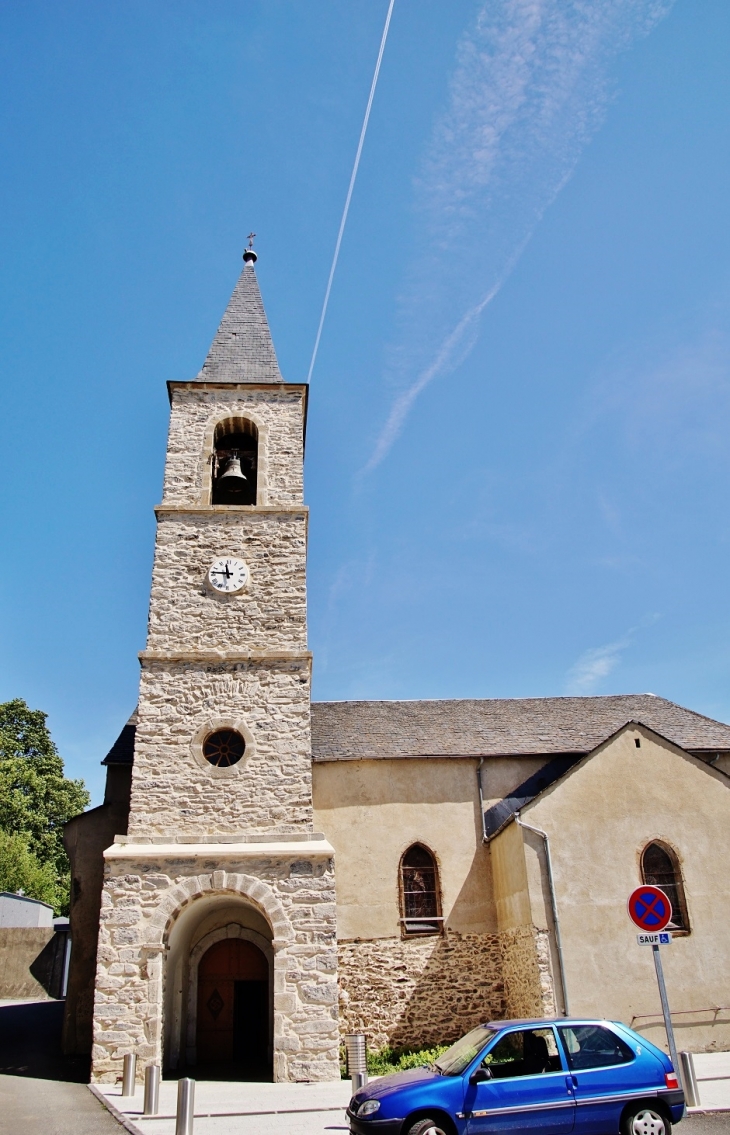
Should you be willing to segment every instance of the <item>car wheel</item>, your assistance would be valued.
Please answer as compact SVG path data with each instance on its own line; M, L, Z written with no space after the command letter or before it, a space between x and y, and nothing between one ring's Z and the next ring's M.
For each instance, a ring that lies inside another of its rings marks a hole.
M414 1123L407 1131L406 1135L447 1135L447 1134L440 1122L429 1118L423 1118Z
M622 1127L624 1135L671 1135L671 1124L664 1114L655 1108L644 1104L632 1109L626 1114Z

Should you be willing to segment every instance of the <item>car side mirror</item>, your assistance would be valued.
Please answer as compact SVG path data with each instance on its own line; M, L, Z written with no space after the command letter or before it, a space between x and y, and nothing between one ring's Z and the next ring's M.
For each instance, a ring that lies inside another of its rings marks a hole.
M485 1067L479 1067L469 1076L469 1084L474 1085L491 1080L493 1077L490 1069Z

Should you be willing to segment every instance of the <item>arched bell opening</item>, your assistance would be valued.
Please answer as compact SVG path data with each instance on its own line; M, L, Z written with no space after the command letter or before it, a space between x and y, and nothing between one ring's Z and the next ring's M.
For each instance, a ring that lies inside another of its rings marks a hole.
M225 894L200 897L181 912L171 929L165 967L164 1060L166 1076L190 1075L203 1080L272 1080L273 1057L273 1021L274 955L271 927L262 913L246 900Z
M212 504L255 505L257 501L258 431L256 424L245 418L231 418L217 425L214 432L212 468Z

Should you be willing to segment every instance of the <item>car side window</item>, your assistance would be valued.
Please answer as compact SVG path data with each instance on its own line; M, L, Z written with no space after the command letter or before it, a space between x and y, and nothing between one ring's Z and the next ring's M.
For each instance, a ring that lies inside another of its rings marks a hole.
M493 1078L509 1078L521 1076L541 1074L561 1070L561 1062L554 1033L551 1028L514 1030L501 1037L482 1061L482 1067L489 1069Z
M558 1026L571 1070L576 1071L627 1063L635 1058L635 1054L623 1040L609 1029L596 1025Z

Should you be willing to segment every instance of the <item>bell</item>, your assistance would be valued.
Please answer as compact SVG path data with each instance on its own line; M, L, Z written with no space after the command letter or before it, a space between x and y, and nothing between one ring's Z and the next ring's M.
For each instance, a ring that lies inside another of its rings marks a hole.
M240 496L248 491L248 481L242 470L238 452L234 451L228 459L224 471L216 478L216 495L221 501Z
M224 472L220 474L218 480L220 481L227 478L235 478L243 482L240 487L242 490L247 479L241 468L240 459L238 452L234 451L229 459ZM233 485L227 487L233 488Z

